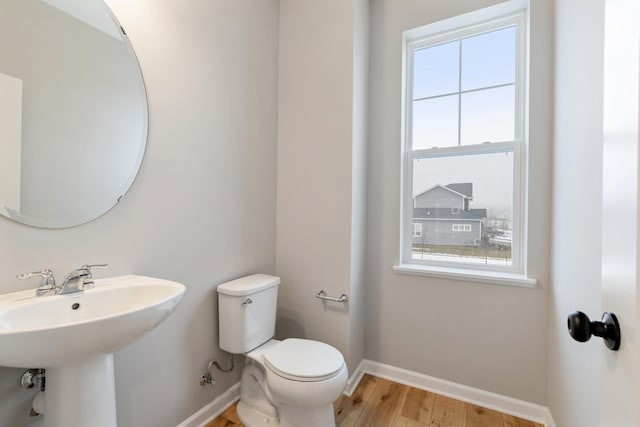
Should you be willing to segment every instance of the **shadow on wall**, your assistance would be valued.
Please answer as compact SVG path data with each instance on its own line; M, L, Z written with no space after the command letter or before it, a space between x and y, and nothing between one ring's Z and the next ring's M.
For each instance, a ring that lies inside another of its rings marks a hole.
M299 313L289 310L283 309L279 309L277 313L275 339L282 340L286 338L299 338L306 339L307 337L305 331L304 321L302 317Z

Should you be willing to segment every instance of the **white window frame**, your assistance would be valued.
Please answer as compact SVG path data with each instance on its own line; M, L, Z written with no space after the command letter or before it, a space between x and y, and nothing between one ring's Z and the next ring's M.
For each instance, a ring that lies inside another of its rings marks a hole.
M526 277L526 253L527 157L528 148L527 129L527 25L527 10L522 8L522 1L505 2L510 9L499 14L491 11L500 8L489 8L461 16L460 24L454 25L456 17L405 32L403 50L402 172L401 189L402 196L399 265L394 266L394 270L401 273L453 278L459 275L462 279L482 282L512 284L524 286L535 286L536 281ZM413 95L413 54L416 50L496 30L516 25L516 41L517 45L515 91L516 95L514 141L418 150L411 150ZM489 266L471 263L412 259L411 229L413 221L413 161L417 158L434 158L447 156L499 153L500 152L513 152L513 221L512 264L508 266ZM516 10L513 4L520 5Z
M471 225L467 224L452 224L452 231L457 232L468 232L472 231L472 229Z

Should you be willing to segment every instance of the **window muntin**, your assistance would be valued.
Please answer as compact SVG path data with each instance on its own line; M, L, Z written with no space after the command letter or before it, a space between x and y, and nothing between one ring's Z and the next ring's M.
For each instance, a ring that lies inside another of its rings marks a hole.
M422 232L418 239L405 224L403 228L402 263L463 267L516 272L523 272L523 254L524 131L524 24L523 13L435 37L407 40L406 69L405 140L403 224L422 223ZM462 199L461 211L456 214L454 207L444 204L420 207L416 197L421 192L438 185L445 188L470 183L474 193ZM465 216L476 225L449 222ZM474 235L466 239L446 236L445 229L452 235ZM437 221L448 221L447 227L436 228ZM486 210L484 218L478 211Z

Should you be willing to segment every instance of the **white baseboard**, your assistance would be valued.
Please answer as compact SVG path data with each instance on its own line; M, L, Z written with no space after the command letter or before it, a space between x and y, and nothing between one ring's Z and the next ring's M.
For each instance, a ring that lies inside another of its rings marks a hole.
M545 419L544 423L545 427L556 427L556 425L549 408L545 407Z
M178 427L203 427L212 421L226 410L230 406L240 399L240 382L238 382L229 389L177 426Z
M351 397L365 373L371 374L382 378L470 403L545 425L545 427L556 427L551 414L547 407L467 386L381 363L364 359L349 378L344 394Z
M359 384L363 376L367 372L365 369L365 364L370 362L369 360L363 359L356 368L354 372L350 375L347 381L343 394L349 397L351 397L355 390Z
M481 406L542 424L546 427L556 427L551 413L547 407L520 400L437 378L385 364L364 359L361 362L349 378L344 392L346 396L351 396L357 387L365 373L373 375L403 384ZM222 413L240 398L240 383L236 383L228 390L177 426L178 427L203 427Z

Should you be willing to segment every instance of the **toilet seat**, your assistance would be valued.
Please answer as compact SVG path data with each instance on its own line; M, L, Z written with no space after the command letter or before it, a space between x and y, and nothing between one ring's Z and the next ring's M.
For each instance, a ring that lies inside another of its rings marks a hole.
M279 376L293 381L310 382L323 381L332 378L340 372L344 365L343 355L337 349L327 344L312 340L289 338L267 350L263 355L266 367Z

